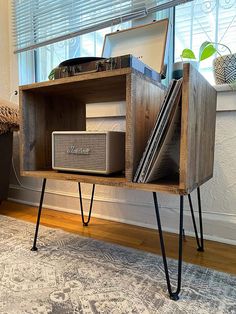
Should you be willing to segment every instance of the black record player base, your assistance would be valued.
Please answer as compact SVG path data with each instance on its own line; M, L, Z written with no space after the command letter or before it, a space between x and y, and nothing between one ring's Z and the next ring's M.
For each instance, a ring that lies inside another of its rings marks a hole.
M87 57L76 58L67 60L61 63L53 70L54 74L53 75L54 79L58 79L68 77L75 76L88 73L105 71L109 71L117 69L129 68L133 68L141 73L157 82L161 82L161 74L157 72L144 63L138 58L137 58L132 55L128 54L129 55L124 55L120 56L107 58Z

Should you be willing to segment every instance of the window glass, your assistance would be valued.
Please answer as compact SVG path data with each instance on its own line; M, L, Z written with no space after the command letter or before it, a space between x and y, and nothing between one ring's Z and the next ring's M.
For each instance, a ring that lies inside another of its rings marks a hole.
M211 41L223 44L229 46L232 52L236 51L236 0L196 0L185 4L177 6L175 12L175 42L174 61L181 61L180 55L183 49L188 48L192 49L197 57L200 45L205 41ZM115 27L111 27L64 41L40 48L33 52L24 52L19 55L19 62L20 84L30 83L34 81L46 81L51 70L61 62L67 59L83 56L101 56L103 42L105 34L119 29L123 29L131 26L131 21ZM201 62L199 69L212 84L214 84L212 65L214 56ZM170 51L168 52L169 64L168 80L170 79L172 56L172 40L170 40ZM226 54L227 50L220 44L217 48L220 54ZM166 17L166 13L170 18L170 13L162 12L157 13L157 19Z
M34 53L34 55L30 52L24 52L19 54L20 83L23 84L33 82L35 76L35 81L43 81L48 80L48 76L52 69L59 65L61 62L72 58L90 56L101 56L102 52L104 38L107 33L113 32L119 30L128 28L130 25L130 21L119 25L107 28L94 32L70 39L42 47L38 48ZM29 69L35 68L34 73Z
M200 46L205 41L210 41L226 45L230 48L232 52L236 51L236 0L196 0L176 7L175 24L175 61L179 61L181 60L180 56L184 48L189 48L193 50L197 59ZM212 56L212 57L201 62L199 69L210 82L214 84L214 81L212 67L212 62L216 55ZM220 54L227 54L229 53L225 47L218 45L217 48Z

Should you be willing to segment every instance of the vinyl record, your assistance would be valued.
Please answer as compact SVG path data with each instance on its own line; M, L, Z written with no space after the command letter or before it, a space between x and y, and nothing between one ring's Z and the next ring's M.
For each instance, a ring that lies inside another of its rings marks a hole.
M81 57L77 58L74 58L66 60L59 64L59 67L70 66L78 65L81 64L93 61L97 61L102 59L106 59L105 58L97 57Z

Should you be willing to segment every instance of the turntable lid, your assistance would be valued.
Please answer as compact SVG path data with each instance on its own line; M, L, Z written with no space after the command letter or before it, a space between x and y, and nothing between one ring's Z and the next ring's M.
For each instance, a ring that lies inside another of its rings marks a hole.
M102 55L104 58L119 56L130 54L138 58L147 65L158 72L158 73L162 73L164 62L166 46L167 46L168 19L163 19L152 23L112 33L106 35L104 41Z

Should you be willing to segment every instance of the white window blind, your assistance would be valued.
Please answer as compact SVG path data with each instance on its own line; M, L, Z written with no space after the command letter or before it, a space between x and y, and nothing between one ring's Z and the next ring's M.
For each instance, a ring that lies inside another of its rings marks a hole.
M20 52L36 48L91 32L128 21L136 18L140 18L154 12L192 0L110 0L49 0L12 0L13 7L14 35L16 48L15 52Z

